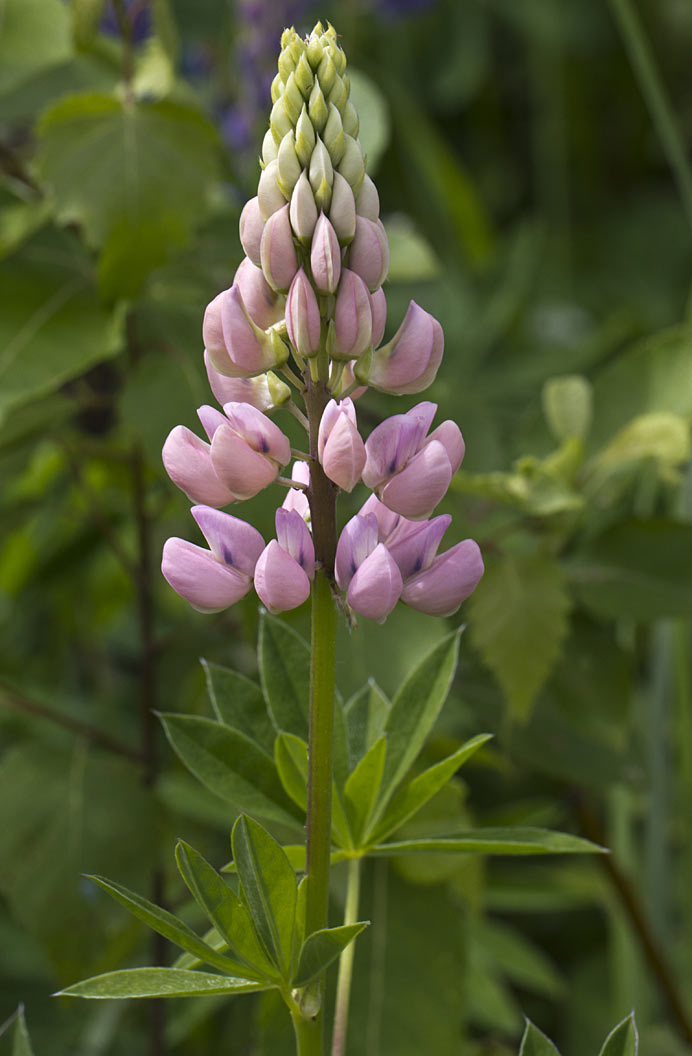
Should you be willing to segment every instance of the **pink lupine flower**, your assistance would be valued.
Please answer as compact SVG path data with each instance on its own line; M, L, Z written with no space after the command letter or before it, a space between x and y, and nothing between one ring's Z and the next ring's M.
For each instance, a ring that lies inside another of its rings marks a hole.
M375 351L369 363L363 367L363 380L374 387L397 394L412 394L420 392L429 386L435 377L443 356L444 342L442 327L432 315L411 301L401 325L390 342Z
M164 466L170 478L192 501L214 507L221 507L236 501L237 497L231 491L218 477L212 462L210 445L201 439L185 426L179 425L172 430L165 441L162 452Z
M218 424L213 435L211 447L212 463L219 479L240 499L249 499L277 478L280 467L290 462L290 443L278 427L257 409L245 403L231 402L224 406L226 420Z
M422 402L405 414L391 417L373 430L365 445L367 457L363 480L389 508L412 520L417 520L427 517L445 494L452 477L461 464L464 452L464 441L455 422L447 421L426 438L427 432L438 406L432 403Z
M286 200L279 187L277 181L279 174L279 164L278 159L273 159L262 171L259 179L258 190L258 207L262 218L266 221L276 212L287 204Z
M343 489L350 492L361 477L366 460L365 446L357 428L355 408L350 398L346 398L339 403L332 399L324 409L320 423L318 435L318 456L327 477Z
M163 575L175 591L201 612L209 613L221 611L244 597L250 590L256 563L264 547L264 540L256 529L242 520L204 505L197 505L191 511L209 545L209 550L175 537L166 541L163 548L162 565Z
M211 391L221 406L232 401L248 403L262 412L267 413L284 404L290 397L290 388L273 373L261 374L251 378L229 378L214 369L207 351L205 349L204 362Z
M261 240L260 251L261 266L266 280L272 289L282 292L287 291L298 268L298 264L289 215L289 205L286 203L270 216L265 225Z
M313 542L304 520L297 511L281 508L276 511L276 525L277 539L270 542L258 559L254 575L255 588L258 595L270 612L277 613L295 608L304 602L310 594L310 582L315 572L315 556Z
M379 195L376 186L370 177L366 173L356 198L356 208L358 215L375 222L379 219L380 207Z
M338 585L346 592L349 605L359 615L381 622L391 613L401 594L403 583L399 568L384 545L378 541L378 526L376 516L358 516L350 520L343 529L337 547L335 573Z
M375 292L369 294L372 320L372 332L371 343L376 347L382 339L385 330L387 313L387 306L385 293L383 288L379 287Z
M283 317L282 300L268 284L260 267L256 267L249 258L245 257L237 269L233 281L240 291L245 306L250 317L259 328L265 330Z
M337 293L334 314L333 340L329 349L332 358L336 359L351 360L356 359L371 346L373 325L370 295L361 277L349 269L343 269Z
M321 321L319 305L313 288L303 268L300 268L293 279L286 302L286 324L290 340L297 352L304 357L310 357L319 349L321 332Z
M336 232L324 213L320 213L313 235L310 259L313 278L317 289L323 293L333 293L337 289L341 272L341 252Z
M261 267L260 249L261 239L264 227L264 218L260 210L258 197L254 197L247 202L240 215L239 226L240 241L244 250L248 257L257 267Z
M237 378L262 373L285 362L288 356L288 349L273 331L266 332L255 324L248 312L238 285L234 283L232 287L218 295L206 309L203 325L203 336L207 353L214 369L225 376Z
M304 490L299 488L289 488L281 508L288 510L296 510L308 525L311 520L311 513L308 499ZM308 464L303 461L295 461L292 470L291 479L307 486L310 482L310 472Z
M387 236L381 221L373 221L359 215L356 220L356 229L355 236L350 246L348 260L350 269L359 274L372 293L381 286L387 275L389 268L389 250Z

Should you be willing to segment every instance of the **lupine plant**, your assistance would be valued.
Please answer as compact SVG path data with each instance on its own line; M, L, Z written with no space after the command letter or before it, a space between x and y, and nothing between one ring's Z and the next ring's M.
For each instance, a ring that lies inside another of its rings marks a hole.
M262 689L231 671L207 665L214 720L172 714L161 717L174 750L197 777L241 810L231 835L232 858L221 874L187 843L178 842L175 861L191 895L209 919L210 930L201 938L179 919L109 879L94 878L105 891L185 952L172 967L123 969L74 985L63 993L90 998L228 995L278 990L292 1017L299 1054L325 1052L326 968L340 958L331 1044L335 1056L345 1051L355 938L370 923L359 919L360 866L365 857L432 851L520 854L594 850L585 840L537 829L482 829L408 840L394 836L489 738L481 733L426 770L409 774L444 701L456 667L458 632L445 637L404 682L392 703L370 686L344 707L335 689L337 619L384 622L399 602L431 616L450 617L477 586L484 571L479 546L470 538L438 553L450 516L434 515L465 455L461 430L451 419L433 426L437 406L425 400L381 422L362 440L354 402L370 387L393 395L416 396L433 382L443 357L443 332L437 320L413 300L393 337L384 343L389 249L375 185L367 174L343 51L333 28L318 24L306 40L291 28L282 37L269 129L264 137L258 190L240 214L240 239L246 254L231 286L210 301L202 326L209 385L222 410L206 404L197 411L206 440L181 425L173 428L162 450L167 474L193 503L191 512L208 546L173 537L164 544L162 570L170 586L202 613L220 612L255 590L265 608L260 639ZM276 537L267 543L255 526L223 510L275 484L286 490L275 515ZM344 922L330 927L330 865L348 862ZM304 604L311 598L312 637L309 649L276 615ZM361 483L371 492L339 532L337 502ZM291 415L305 435L304 448L296 448L272 415ZM306 842L275 838L301 832L304 823Z

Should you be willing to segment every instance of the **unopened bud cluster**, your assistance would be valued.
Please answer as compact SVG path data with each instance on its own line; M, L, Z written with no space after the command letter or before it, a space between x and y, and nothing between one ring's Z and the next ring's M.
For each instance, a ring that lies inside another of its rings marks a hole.
M316 565L323 564L357 614L383 621L399 599L436 616L450 614L474 588L484 570L477 545L469 539L439 556L436 551L450 518L429 518L463 459L464 445L458 426L449 420L428 433L437 407L428 402L384 422L362 441L352 400L370 386L395 394L418 394L435 379L445 344L440 323L412 301L394 337L382 346L387 310L383 284L389 268L389 249L375 185L366 173L345 58L333 28L318 24L306 40L286 29L273 85L270 125L264 139L257 195L245 205L240 218L240 240L246 254L230 287L214 298L204 314L203 335L209 384L224 413L207 406L198 411L207 441L179 425L168 437L162 454L168 474L195 504L192 512L209 545L208 550L176 538L166 542L162 571L173 587L201 611L217 611L235 602L253 586L272 612L296 607L307 598ZM276 480L291 458L289 441L268 415L283 406L308 425L311 441L310 460L294 464L293 485L276 517L277 538L267 545L256 530L218 508L249 497ZM308 524L318 520L316 475L350 493L361 479L373 492L360 513L346 525L332 559L316 551ZM285 378L300 391L307 416L297 407Z

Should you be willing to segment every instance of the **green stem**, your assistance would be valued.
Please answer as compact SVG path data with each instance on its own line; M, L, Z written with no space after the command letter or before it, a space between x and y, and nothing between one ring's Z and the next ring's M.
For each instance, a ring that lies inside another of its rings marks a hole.
M332 1047L332 1056L342 1056L345 1052L347 1034L351 987L355 950L355 942L351 942L341 954L339 965ZM346 903L344 919L344 925L355 923L358 919L359 907L361 860L354 858L349 861L348 870Z
M299 1009L293 1008L291 1012L296 1042L297 1056L322 1056L322 1028L318 1019L307 1018L301 1014Z
M652 52L638 16L631 0L610 0L611 5L633 68L668 162L676 181L688 223L692 229L692 174L682 136Z

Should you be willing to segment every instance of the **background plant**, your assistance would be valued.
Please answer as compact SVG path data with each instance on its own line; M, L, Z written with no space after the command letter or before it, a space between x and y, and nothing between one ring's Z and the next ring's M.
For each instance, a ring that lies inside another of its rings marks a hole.
M684 314L689 280L689 236L658 134L635 87L616 24L602 5L469 4L432 7L392 22L392 9L363 10L351 27L339 18L354 64L377 78L362 81L373 117L370 146L392 242L391 317L425 284L425 304L443 320L450 350L435 393L443 413L459 419L470 446L463 495L449 503L460 534L481 538L498 594L515 598L532 649L544 645L542 686L531 685L521 665L527 645L493 640L493 592L480 597L462 645L462 671L428 755L482 728L497 732L492 763L464 770L477 820L538 822L585 831L593 813L618 869L590 862L472 868L462 861L372 869L364 896L388 901L388 961L399 1008L430 1027L426 1003L399 951L445 940L459 983L444 994L435 1026L438 1051L454 1051L461 1029L483 1046L521 1034L520 1003L566 1054L597 1049L612 1023L636 1004L642 1036L675 1053L685 1036L688 769L687 635L689 556L686 492L679 482L687 459L689 334ZM131 68L153 104L166 99L136 142L152 164L139 170L137 217L156 204L140 246L130 245L112 171L132 172L118 154L121 137L110 110L100 114L105 138L119 147L100 175L86 159L73 160L73 173L93 172L93 180L60 179L57 136L89 93L110 94L123 72L119 38L96 33L98 7L42 4L40 25L30 22L31 4L4 3L3 64L3 251L3 580L7 626L3 639L3 918L7 1016L21 996L54 1052L101 1045L96 1051L154 1051L162 1032L160 1012L99 1010L87 1027L44 995L80 975L121 964L143 940L118 911L74 882L79 870L98 870L177 905L182 894L170 866L171 837L181 835L219 862L229 812L193 789L162 747L155 781L149 707L206 707L197 655L251 671L255 605L203 625L160 591L154 620L151 602L159 542L187 519L160 475L157 452L172 420L187 420L202 385L190 356L209 291L228 284L241 194L228 187L244 177L202 115L218 116L233 98L226 62L235 23L223 41L216 5L153 9L155 34L133 42ZM442 629L422 631L403 615L387 625L341 677L348 695L371 669L389 693ZM665 85L686 135L685 10L673 3L638 8L654 55L665 56ZM544 380L577 372L593 383L591 426L556 440L567 447L554 459L539 395ZM229 1031L257 1031L272 1052L272 1010L263 1003L255 1029L232 1003L215 1016L169 1011L167 1045L193 1052ZM192 173L161 166L169 136L189 142ZM410 1023L387 1014L382 1050L406 1044ZM412 936L396 925L404 906L415 905L422 927ZM454 800L438 807L461 817L463 788L457 780ZM387 120L401 133L387 153ZM528 710L536 699L528 725L507 718ZM441 39L458 59L440 63ZM549 972L536 947L562 968ZM141 701L141 730L131 705ZM415 84L416 107L403 90Z

